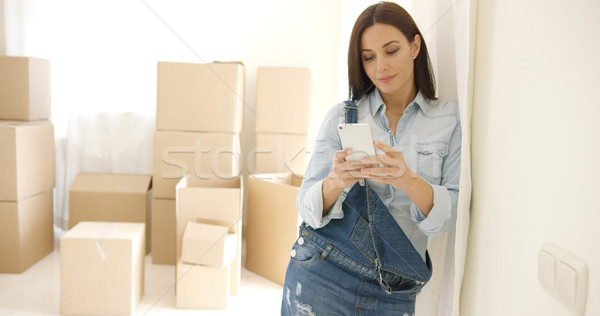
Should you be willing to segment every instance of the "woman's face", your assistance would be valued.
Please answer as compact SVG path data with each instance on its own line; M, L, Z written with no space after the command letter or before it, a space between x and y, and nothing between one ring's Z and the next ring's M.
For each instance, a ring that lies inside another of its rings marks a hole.
M394 26L387 24L375 23L374 25L367 28L363 31L361 38L361 58L363 67L367 75L379 90L383 94L394 94L409 91L414 88L414 59L418 54L420 46L420 38L417 34L411 44L403 33Z

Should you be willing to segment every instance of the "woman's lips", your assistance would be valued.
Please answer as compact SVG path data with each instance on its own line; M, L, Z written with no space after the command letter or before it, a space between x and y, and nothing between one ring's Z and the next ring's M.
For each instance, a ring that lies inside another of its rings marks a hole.
M378 81L385 84L388 83L394 79L396 75L391 75L383 77L382 77L378 79Z

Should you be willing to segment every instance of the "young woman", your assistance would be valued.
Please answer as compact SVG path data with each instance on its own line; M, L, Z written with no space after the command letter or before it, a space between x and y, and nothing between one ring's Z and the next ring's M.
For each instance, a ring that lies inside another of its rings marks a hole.
M430 278L432 265L426 250L428 237L442 230L453 230L455 225L460 170L461 134L459 111L457 104L436 100L434 79L425 42L414 21L406 11L395 3L381 2L367 8L358 18L352 31L348 56L350 102L339 104L328 112L321 127L297 200L297 208L303 219L298 240L293 246L285 280L281 315L414 315L416 295ZM340 123L347 123L354 104L356 109L356 122L370 124L378 155L355 162L345 161L351 150L342 148L337 130Z

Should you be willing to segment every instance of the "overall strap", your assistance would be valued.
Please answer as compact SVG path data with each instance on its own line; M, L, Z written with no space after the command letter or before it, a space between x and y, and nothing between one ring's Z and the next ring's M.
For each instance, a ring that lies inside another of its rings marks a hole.
M345 117L345 123L347 124L356 123L358 122L358 118L357 111L358 107L357 106L353 100L347 100L349 101L344 101Z
M367 184L366 184L367 181L360 180L359 185L364 186L366 185L365 192L366 192L368 215L369 228L370 228L373 245L375 252L375 266L378 276L379 282L384 291L389 294L392 293L392 290L388 283L382 278L381 271L381 260L379 254L379 247L377 238L377 234L375 230L375 226L374 211L372 195ZM357 106L353 100L347 100L349 101L344 101L345 119L345 124L358 123L357 112Z
M381 272L381 259L379 253L379 245L377 235L375 228L375 217L374 213L375 209L373 201L373 197L371 191L366 183L367 206L368 216L368 221L375 253L375 268L378 275L379 282L382 288L386 293L390 294L392 293L392 289L388 283L383 279Z

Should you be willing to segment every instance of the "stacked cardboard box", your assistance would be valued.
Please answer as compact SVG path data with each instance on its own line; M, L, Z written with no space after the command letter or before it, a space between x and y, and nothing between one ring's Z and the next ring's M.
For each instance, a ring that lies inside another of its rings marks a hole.
M176 307L181 308L225 308L227 295L223 298L222 294L237 295L240 283L241 265L241 255L242 203L243 189L241 176L230 179L223 179L218 183L208 183L193 176L189 175L179 181L176 190L176 255L177 259L176 274L177 281L176 294ZM184 235L189 227L188 234L184 244ZM210 300L199 299L205 296L213 298ZM195 251L190 249L196 244ZM202 251L211 248L210 252ZM211 276L204 280L205 276Z
M3 147L0 151L0 273L21 273L53 250L53 189L55 185L55 164L54 131L50 118L50 62L42 59L23 57L0 56L0 143Z
M176 307L183 308L221 309L226 308L231 284L231 265L237 256L238 244L238 234L230 232L230 227L221 225L189 222L185 230L182 240L181 259L177 266L177 286Z
M257 77L256 108L256 147L248 161L254 161L254 171L248 181L248 205L252 205L247 214L247 223L246 268L282 285L289 260L289 252L297 235L298 225L298 217L296 207L296 198L301 180L300 175L304 174L307 161L307 140L310 100L310 70L303 68L259 67Z
M256 133L256 147L248 161L254 161L254 170L251 170L253 174L291 172L297 174L303 174L307 161L307 138L309 118L310 96L310 70L305 68L263 67L259 67L257 74L256 113L255 129Z
M247 269L279 284L283 285L285 274L290 256L290 251L298 233L299 218L296 207L296 200L302 179L288 172L287 174L266 174L250 176L248 180L248 205L252 205L247 214L246 260L245 265Z
M244 66L240 63L214 63L204 64L165 62L159 62L157 72L157 130L154 137L153 207L152 218L152 263L176 264L175 239L176 232L175 221L175 186L187 174L208 186L213 185L218 186L228 179L239 175L241 158L240 133L242 128L244 85Z
M78 173L69 190L69 227L72 228L80 222L87 221L116 222L133 222L146 223L146 253L150 252L150 219L151 175L143 175L105 174L85 173Z
M61 294L60 303L61 314L96 315L132 314L141 298L144 292L145 223L139 223L80 222L63 236L60 241L61 256L60 275Z

